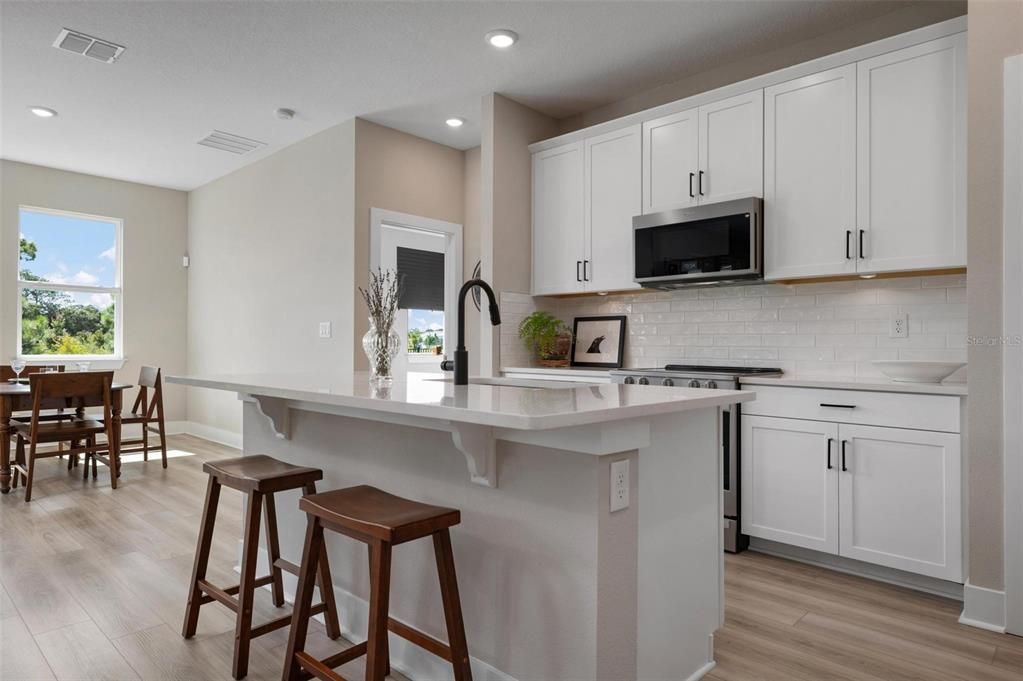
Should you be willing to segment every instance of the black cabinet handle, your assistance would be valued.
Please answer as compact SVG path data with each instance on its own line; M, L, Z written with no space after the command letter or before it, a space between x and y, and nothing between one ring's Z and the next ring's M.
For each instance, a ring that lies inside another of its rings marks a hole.
M846 256L845 254L846 259L851 259L850 250L850 241L852 234L852 230L846 230L846 239L845 244Z
M841 471L845 472L849 471L846 465L846 450L848 441L842 439L841 448Z
M582 264L582 261L577 261L576 266L577 282L581 282L582 280L580 272L580 268Z
M696 173L690 172L689 175L689 195L691 198L695 198L693 187L693 181Z
M863 242L864 234L865 230L861 229L859 231L858 247L859 259L865 259Z
M831 460L832 443L834 442L834 438L827 438L827 448L826 452L827 470L831 470L833 468Z
M583 264L583 281L589 281L588 269L588 265L589 261L584 259Z
M819 407L834 408L852 409L856 408L856 405L841 404L831 403L819 403Z
M704 171L700 170L698 174L698 193L702 196L704 195L703 186L703 181Z

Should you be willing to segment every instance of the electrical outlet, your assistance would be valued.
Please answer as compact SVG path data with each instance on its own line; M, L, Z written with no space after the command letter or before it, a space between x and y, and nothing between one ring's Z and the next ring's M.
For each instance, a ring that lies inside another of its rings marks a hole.
M319 338L330 338L332 334L331 327L331 322L327 321L328 322L319 322Z
M892 338L908 338L908 314L897 314L891 318L890 325L890 331L889 336Z
M613 512L627 508L629 505L629 460L623 460L610 463L610 511Z

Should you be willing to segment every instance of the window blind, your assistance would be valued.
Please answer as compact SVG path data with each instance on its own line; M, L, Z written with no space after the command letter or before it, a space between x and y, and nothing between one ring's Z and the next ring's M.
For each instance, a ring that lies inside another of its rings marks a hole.
M404 276L404 287L399 304L400 309L414 309L440 311L444 310L444 253L401 247L397 247L397 269L399 274Z

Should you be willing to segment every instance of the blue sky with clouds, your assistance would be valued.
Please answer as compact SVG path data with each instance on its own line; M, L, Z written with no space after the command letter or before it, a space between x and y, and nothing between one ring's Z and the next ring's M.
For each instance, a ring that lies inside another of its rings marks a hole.
M408 310L408 327L410 330L417 329L421 330L442 331L444 326L444 311Z
M37 245L37 258L33 261L19 263L19 269L25 269L52 282L111 287L115 285L115 255L116 227L114 223L72 216L47 213L21 209L19 213L20 235ZM84 304L90 302L102 307L109 303L109 296L105 294L78 294L74 297Z

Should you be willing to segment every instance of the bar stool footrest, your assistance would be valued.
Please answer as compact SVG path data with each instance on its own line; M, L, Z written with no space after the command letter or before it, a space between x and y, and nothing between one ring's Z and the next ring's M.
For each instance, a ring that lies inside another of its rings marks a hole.
M451 650L449 645L401 622L389 616L387 624L389 631L406 640L422 648L448 662L452 662L452 657Z

